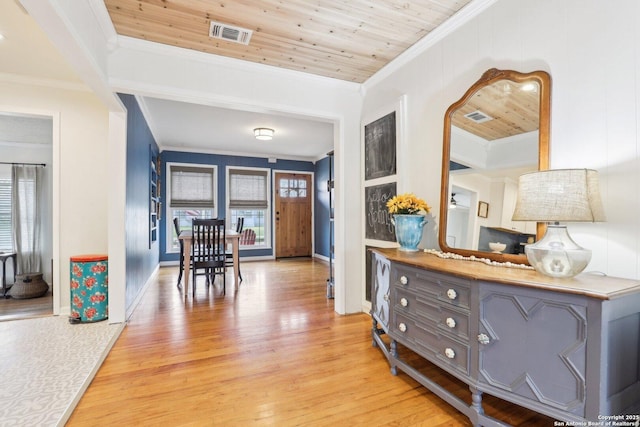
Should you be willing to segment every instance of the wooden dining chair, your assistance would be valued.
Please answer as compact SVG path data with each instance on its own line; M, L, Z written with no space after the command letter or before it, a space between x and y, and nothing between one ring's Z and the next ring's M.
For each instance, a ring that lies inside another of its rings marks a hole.
M223 296L226 292L226 276L225 239L226 235L225 230L225 219L194 219L192 223L192 239L193 239L191 256L192 268L193 296L195 297L196 281L197 275L202 275L206 276L206 285L213 284L216 275L222 275L223 279Z
M225 254L226 262L226 266L229 267L237 268L239 281L243 281L240 269L240 262L238 259L238 264L236 267L233 262L233 252L232 247L227 246ZM235 231L239 234L243 231L244 219L242 216L237 219Z
M182 240L178 239L179 244L180 248L179 265L179 273L177 283L178 288L180 285L183 273L185 256L184 251L184 244ZM173 220L175 232L177 237L179 237L180 233L179 220L176 216Z

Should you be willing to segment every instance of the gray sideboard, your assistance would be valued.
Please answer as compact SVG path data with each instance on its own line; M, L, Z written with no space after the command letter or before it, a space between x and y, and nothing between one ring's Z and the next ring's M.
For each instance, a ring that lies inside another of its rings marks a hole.
M610 416L626 416L630 421L640 414L640 283L636 281L584 274L572 279L555 279L542 276L534 271L493 266L471 261L444 259L423 252L407 253L392 249L374 249L372 261L372 338L390 363L392 373L402 370L467 416L474 425L495 426L507 424L484 414L481 396L486 393L565 422L600 422ZM403 346L467 384L471 395L468 402L457 397L429 378L401 356L397 346ZM388 344L380 337L388 333Z

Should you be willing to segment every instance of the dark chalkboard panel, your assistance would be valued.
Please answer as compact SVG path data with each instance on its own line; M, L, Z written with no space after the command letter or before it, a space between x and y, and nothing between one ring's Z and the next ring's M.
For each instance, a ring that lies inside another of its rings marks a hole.
M389 183L365 187L365 210L366 220L365 237L368 239L373 239L387 241L395 241L395 228L391 222L391 217L388 211L386 204L389 199L396 195L396 182Z
M383 117L376 120L369 124L365 125L364 137L365 151L365 180L368 180L393 175L396 173L396 116L394 111Z

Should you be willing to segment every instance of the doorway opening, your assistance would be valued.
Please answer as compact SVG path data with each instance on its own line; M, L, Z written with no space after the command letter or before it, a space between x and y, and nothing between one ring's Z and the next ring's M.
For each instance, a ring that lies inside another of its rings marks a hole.
M12 299L10 288L6 295L0 296L0 320L12 320L49 315L53 314L53 183L53 116L35 114L0 111L0 192L0 253L14 253L18 250L15 239L14 227L19 223L22 230L29 223L39 220L39 227L34 228L35 239L39 239L40 253L38 259L39 271L21 271L19 264L15 271L13 262L7 261L3 264L0 279L4 278L8 289L16 282L16 274L39 273L49 286L48 292L43 296L31 298L24 292ZM13 165L28 166L35 165L42 169L38 175L40 191L37 200L37 208L33 211L36 218L20 218L20 222L14 218L12 192L16 182L12 175Z
M448 209L448 216L446 236L448 246L454 248L477 249L477 239L474 232L475 226L475 212L472 211L471 206L475 206L476 201L478 197L476 192L453 184L452 188L450 201Z

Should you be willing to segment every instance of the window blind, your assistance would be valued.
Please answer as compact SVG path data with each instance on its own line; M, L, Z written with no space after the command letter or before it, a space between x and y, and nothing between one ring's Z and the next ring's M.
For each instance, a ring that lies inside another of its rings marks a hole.
M170 165L170 174L171 186L170 193L171 197L169 206L172 208L214 208L214 183L213 168L207 167L184 166L178 165Z
M0 178L0 250L13 250L12 237L11 212L11 178Z
M267 193L267 170L239 169L229 169L229 209L266 209L268 206Z

